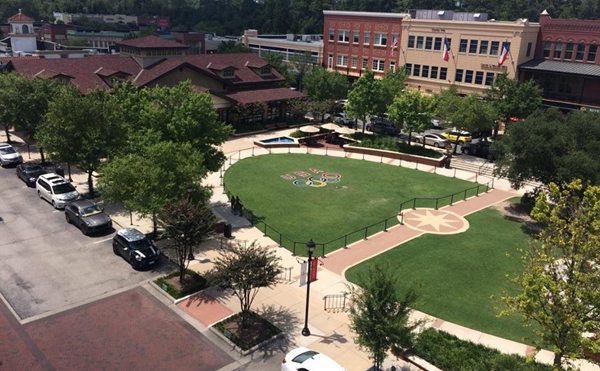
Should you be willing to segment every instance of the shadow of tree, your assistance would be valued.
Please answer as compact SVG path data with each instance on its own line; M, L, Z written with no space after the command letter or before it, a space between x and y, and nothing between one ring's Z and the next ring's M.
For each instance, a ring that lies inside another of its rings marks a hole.
M186 307L199 306L202 304L211 303L219 303L223 304L229 299L231 295L224 291L213 287L204 290L192 296L188 299L186 303Z
M298 333L302 324L300 320L287 308L281 306L269 305L264 305L254 310L260 315L282 331L283 336L269 343L265 344L252 354L250 358L254 359L261 358L267 360L275 354L286 353L291 345L293 347L293 342L294 334Z

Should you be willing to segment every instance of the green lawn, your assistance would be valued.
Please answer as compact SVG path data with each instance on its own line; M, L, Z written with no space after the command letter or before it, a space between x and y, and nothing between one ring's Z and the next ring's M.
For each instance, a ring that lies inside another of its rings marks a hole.
M306 252L304 242L311 238L318 243L325 243L343 237L324 246L326 253L364 237L364 227L378 223L367 230L369 235L383 229L383 220L389 217L388 226L397 224L396 216L401 202L417 197L440 197L474 187L474 183L400 167L366 161L316 155L278 154L260 156L244 159L233 165L225 174L224 182L230 194L240 197L244 205L269 226L266 231L276 242L282 234L281 244L293 250L293 241L297 241L297 254L302 255ZM293 181L282 178L286 174L305 179L292 173L302 171L315 175L311 169L340 174L342 178L336 183L329 183L323 187L317 188L308 186L300 187L294 185ZM317 253L321 254L323 245L317 244ZM440 202L440 206L450 201L449 197ZM264 224L258 223L258 227L264 230ZM426 206L422 202L416 206ZM349 234L345 242L343 236Z
M387 263L399 276L398 290L404 290L416 283L421 298L414 308L442 319L505 338L530 344L534 335L530 329L524 328L518 316L497 318L498 309L503 308L500 298L504 290L510 291L514 288L506 277L522 269L518 248L526 247L530 237L521 228L521 223L505 219L499 211L493 208L488 208L467 217L471 227L465 232L455 235L425 235L395 248L347 271L346 276L350 281L358 283L360 275L367 271L369 265L377 263Z

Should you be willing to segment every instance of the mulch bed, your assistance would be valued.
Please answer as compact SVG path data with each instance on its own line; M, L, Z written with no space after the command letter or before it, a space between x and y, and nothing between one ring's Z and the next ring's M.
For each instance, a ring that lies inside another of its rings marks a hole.
M186 296L201 290L207 287L207 282L205 278L192 271L187 270L183 282L179 282L179 271L175 272L160 278L155 281L156 284L176 299Z
M218 323L214 327L237 346L243 350L247 350L281 333L281 330L259 315L253 312L241 312ZM243 321L245 321L245 325L243 327Z

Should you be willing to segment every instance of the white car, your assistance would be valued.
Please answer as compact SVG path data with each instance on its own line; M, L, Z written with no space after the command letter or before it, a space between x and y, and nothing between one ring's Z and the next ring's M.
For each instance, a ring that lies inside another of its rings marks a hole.
M298 370L315 371L345 371L345 369L330 358L320 353L304 347L299 347L287 353L282 362L281 371L294 371Z
M450 141L446 138L438 134L437 134L429 133L431 134L415 135L415 140L419 142L424 144L433 146L437 148L444 148Z
M24 161L21 155L18 151L14 149L14 147L7 143L3 142L0 145L0 166L15 165L21 164Z
M69 203L78 199L80 195L70 182L59 175L54 173L44 174L39 176L36 182L36 187L38 195L40 198L44 199L52 204L54 208L61 209L65 207Z

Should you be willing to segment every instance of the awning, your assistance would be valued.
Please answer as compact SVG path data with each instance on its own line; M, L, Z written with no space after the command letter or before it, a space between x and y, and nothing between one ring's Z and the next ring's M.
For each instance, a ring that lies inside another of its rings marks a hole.
M247 104L265 102L269 102L302 98L306 97L303 93L283 87L277 88L263 89L243 91L225 95L226 98L231 100L238 104Z
M527 62L519 66L520 71L546 72L549 73L565 74L583 76L596 77L600 78L600 65L583 63L567 62L548 60L538 60L540 59Z

